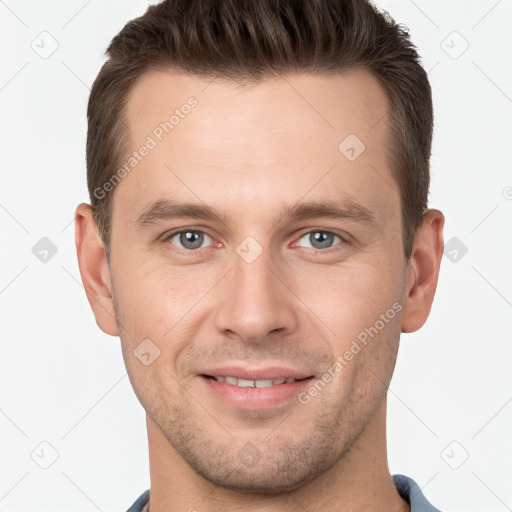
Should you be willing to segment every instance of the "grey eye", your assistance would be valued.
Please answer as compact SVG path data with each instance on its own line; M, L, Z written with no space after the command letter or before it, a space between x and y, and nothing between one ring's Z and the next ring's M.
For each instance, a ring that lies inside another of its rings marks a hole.
M194 230L185 230L174 234L169 237L169 241L171 241L178 236L179 243L184 249L191 250L197 249L201 247L205 240L205 237L211 240L211 238L203 232Z
M334 239L337 238L342 241L341 237L331 232L327 231L322 231L318 230L316 231L312 231L303 235L300 240L306 238L306 241L310 244L309 247L316 249L322 249L331 248Z

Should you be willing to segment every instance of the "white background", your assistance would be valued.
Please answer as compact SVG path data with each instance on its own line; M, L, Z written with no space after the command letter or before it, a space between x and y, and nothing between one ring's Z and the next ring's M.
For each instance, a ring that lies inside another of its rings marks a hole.
M89 89L103 61L103 53L111 39L130 18L141 15L148 4L144 0L103 1L97 0L39 1L1 0L0 139L1 162L0 213L2 244L0 267L0 306L2 314L0 378L0 511L124 511L149 485L149 474L145 415L130 386L121 355L119 339L102 334L95 322L80 281L74 243L73 213L78 202L88 202L85 161L86 107ZM404 335L389 395L388 435L390 471L414 477L430 501L443 511L512 511L512 345L512 187L512 97L511 46L512 0L384 0L376 3L408 27L432 82L436 119L430 204L446 213L445 243L454 237L469 250L455 262L444 256L436 299L428 323L417 333ZM50 238L58 252L44 264L31 251L42 237ZM44 60L31 48L44 37L46 49L58 43L56 51ZM39 467L52 461L52 449L59 457L46 470Z

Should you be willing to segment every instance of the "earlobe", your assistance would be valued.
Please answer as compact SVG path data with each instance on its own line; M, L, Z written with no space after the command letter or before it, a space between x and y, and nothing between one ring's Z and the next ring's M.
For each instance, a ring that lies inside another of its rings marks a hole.
M83 203L77 207L75 214L75 240L80 273L89 303L92 309L99 327L107 334L114 336L119 336L112 296L112 286L104 246L98 231L97 225L94 219L92 209L90 205Z
M437 285L444 246L443 238L444 216L439 210L430 209L425 215L423 223L418 229L415 237L407 274L406 288L404 296L404 306L402 318L402 333L413 332L421 328L429 316Z

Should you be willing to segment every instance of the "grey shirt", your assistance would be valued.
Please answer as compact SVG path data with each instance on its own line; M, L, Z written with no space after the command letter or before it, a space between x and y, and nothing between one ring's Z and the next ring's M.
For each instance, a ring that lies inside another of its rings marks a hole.
M430 504L415 481L404 475L397 474L392 476L399 495L406 500L410 504L411 512L441 512L436 508ZM128 512L142 512L149 499L150 494L150 490L148 489L139 497L127 511Z

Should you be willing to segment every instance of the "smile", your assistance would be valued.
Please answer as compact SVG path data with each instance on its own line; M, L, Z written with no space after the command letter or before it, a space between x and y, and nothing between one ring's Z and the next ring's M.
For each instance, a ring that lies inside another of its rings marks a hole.
M205 375L205 377L212 379L218 382L225 383L235 386L242 387L248 387L263 388L273 386L281 385L287 383L291 383L304 379L286 378L272 379L252 380L234 377L232 376L213 376Z

